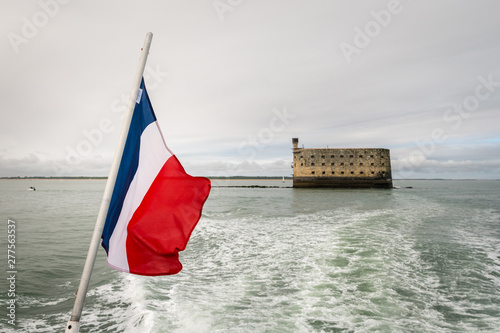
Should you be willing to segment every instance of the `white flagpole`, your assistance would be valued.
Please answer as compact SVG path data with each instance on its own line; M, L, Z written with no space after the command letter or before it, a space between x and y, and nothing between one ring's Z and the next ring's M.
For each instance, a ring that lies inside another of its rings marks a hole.
M93 234L76 296L74 305L70 319L66 326L65 333L78 333L80 326L80 319L92 272L101 238L102 232L105 222L118 171L131 121L147 58L153 34L149 31L146 36L131 92L118 143L110 170L96 222Z

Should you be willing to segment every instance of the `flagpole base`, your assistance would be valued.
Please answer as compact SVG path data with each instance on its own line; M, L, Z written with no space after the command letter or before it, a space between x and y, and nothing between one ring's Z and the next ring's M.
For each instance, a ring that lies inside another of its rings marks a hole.
M80 322L69 320L66 326L65 333L78 333L79 331L80 326Z

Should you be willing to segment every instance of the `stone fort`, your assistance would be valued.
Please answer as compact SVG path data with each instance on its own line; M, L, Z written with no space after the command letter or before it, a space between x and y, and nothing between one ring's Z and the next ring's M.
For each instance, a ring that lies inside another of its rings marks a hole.
M292 138L293 150L293 187L323 187L346 188L392 188L392 178L390 154L389 149L379 148L298 148L298 138Z

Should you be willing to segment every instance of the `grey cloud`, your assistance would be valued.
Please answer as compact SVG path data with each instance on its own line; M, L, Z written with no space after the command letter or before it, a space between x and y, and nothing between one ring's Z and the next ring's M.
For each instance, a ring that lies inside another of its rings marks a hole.
M444 170L458 170L453 174L460 178L487 177L499 178L487 143L500 139L497 127L500 102L500 87L496 87L468 117L445 112L475 93L478 77L492 75L495 82L500 82L498 33L500 26L497 16L500 6L497 1L400 1L401 10L348 63L339 46L343 42L353 44L357 28L363 30L374 18L373 13L388 9L388 1L339 2L317 0L309 1L244 2L225 14L224 21L210 3L199 1L196 5L170 2L118 5L92 1L72 2L60 7L58 13L15 53L7 37L3 39L0 87L2 102L0 129L1 176L39 174L54 175L54 165L67 166L68 146L74 150L87 137L82 133L98 127L101 119L110 118L116 127L77 164L65 169L71 175L107 175L121 121L111 105L122 95L128 94L145 33L151 30L155 35L147 64L169 74L149 94L168 145L196 173L209 175L233 164L248 175L289 174L291 137L299 137L306 147L353 147L374 146L392 148L395 166L421 142L430 140L434 129L441 129L447 137L419 170L431 178ZM22 17L31 18L40 5L8 4L9 15L3 14L2 36L22 33ZM274 108L285 108L297 117L264 144L244 146L269 127ZM462 161L470 161L485 173L479 173Z

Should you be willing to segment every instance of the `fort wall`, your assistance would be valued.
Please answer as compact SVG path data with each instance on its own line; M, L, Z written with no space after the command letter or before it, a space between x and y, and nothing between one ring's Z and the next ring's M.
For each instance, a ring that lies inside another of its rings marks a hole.
M293 138L293 187L329 187L352 188L392 188L392 177L390 155L390 150L382 148L298 148L298 139Z

